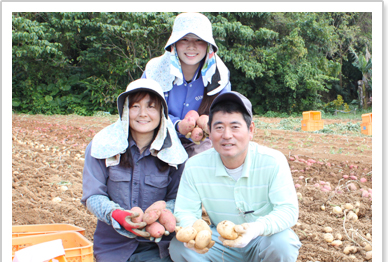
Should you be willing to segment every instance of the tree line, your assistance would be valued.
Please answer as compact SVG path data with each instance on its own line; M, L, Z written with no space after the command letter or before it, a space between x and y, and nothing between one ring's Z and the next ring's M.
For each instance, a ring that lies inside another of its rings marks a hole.
M255 114L263 114L269 111L291 114L311 110L322 110L340 94L347 103L366 108L372 91L371 65L372 61L372 13L347 13L343 12L331 13L298 12L286 13L268 12L218 13L204 13L212 21L214 38L219 48L218 54L230 70L232 89L245 95L251 100ZM27 113L92 115L99 111L117 113L116 99L131 81L140 78L147 62L152 58L163 54L165 45L171 33L174 19L178 13L169 12L151 13L143 12L87 13L77 12L47 12L37 13L12 13L12 107L15 112Z

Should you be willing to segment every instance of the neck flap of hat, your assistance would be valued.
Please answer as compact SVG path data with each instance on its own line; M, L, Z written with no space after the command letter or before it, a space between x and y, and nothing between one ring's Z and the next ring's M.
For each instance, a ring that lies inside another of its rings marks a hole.
M106 167L119 164L121 154L125 153L128 147L129 125L129 115L128 98L126 96L121 117L113 124L105 128L95 135L92 145L91 154L94 158L101 159L106 159ZM188 156L177 135L174 127L170 119L167 118L162 107L162 112L161 123L157 134L150 147L150 151L152 155L157 157L164 162L169 164L171 166L177 167L177 165L182 164L188 157Z
M147 63L145 71L146 73L146 77L154 80L158 82L165 93L171 90L174 84L179 85L183 84L183 75L181 65L174 44L171 48L171 52L166 51L164 55L152 59ZM204 87L212 87L207 89L207 94L211 96L218 93L229 84L229 71L223 62L213 50L213 46L209 44L207 50L207 54L201 70L202 79ZM220 75L218 77L214 77L216 73Z

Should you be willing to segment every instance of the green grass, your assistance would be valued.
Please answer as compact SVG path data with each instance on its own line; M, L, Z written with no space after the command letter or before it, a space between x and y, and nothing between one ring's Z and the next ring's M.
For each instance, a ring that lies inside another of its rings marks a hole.
M347 113L337 112L337 115L335 115L321 111L321 115L322 119L341 119L358 120L362 121L362 114L372 113L372 108L368 108L368 109L357 110L355 114L353 110L349 113Z
M361 120L362 118L362 114L372 113L372 107L367 109L358 110L354 111L353 108L350 113L347 113L337 112L337 115L332 114L330 113L326 113L322 110L320 110L322 119L338 119ZM279 118L287 118L285 119L292 118L297 118L303 114L301 113L292 113L291 115L286 113L281 113L270 111L269 111L263 115L257 115L258 117Z
M271 134L269 130L285 130L301 132L307 132L301 130L301 123L302 117L298 118L290 117L281 119L279 123L268 123L258 120L260 119L254 119L255 127L264 131L265 136L270 136ZM308 132L318 134L331 134L344 135L361 136L365 136L361 132L360 126L361 120L355 123L349 122L345 123L341 123L325 124L323 129L314 131L308 131ZM315 141L310 136L307 141Z

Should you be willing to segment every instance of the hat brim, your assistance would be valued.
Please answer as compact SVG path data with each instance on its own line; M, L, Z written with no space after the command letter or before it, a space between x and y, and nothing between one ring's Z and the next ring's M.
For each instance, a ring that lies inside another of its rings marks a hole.
M149 88L144 87L140 87L129 91L124 92L119 95L117 99L117 105L120 118L122 116L123 108L125 101L126 97L131 94L134 93L142 91L149 92L156 94L160 99L161 100L165 116L168 120L168 107L164 97L160 97L162 96L157 92Z
M250 106L251 108L251 104L249 105L246 105L242 98L236 93L234 91L230 91L219 95L214 99L210 107L210 110L212 110L216 104L217 104L224 101L230 101L235 102L241 105L252 119L252 116L253 118L252 111L247 110L247 106L249 107Z
M188 34L192 34L196 35L196 36L209 44L211 44L213 47L213 51L216 52L217 52L218 48L214 40L215 39L205 39L199 36L200 34L193 32L183 32L181 33L176 33L171 35L165 47L165 50L169 52L171 52L171 46L177 42L182 38Z

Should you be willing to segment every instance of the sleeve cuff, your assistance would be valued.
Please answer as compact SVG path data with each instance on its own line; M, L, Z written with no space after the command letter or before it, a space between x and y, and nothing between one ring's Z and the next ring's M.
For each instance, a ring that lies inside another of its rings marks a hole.
M179 120L175 122L174 126L176 131L179 132L179 124L180 120Z

